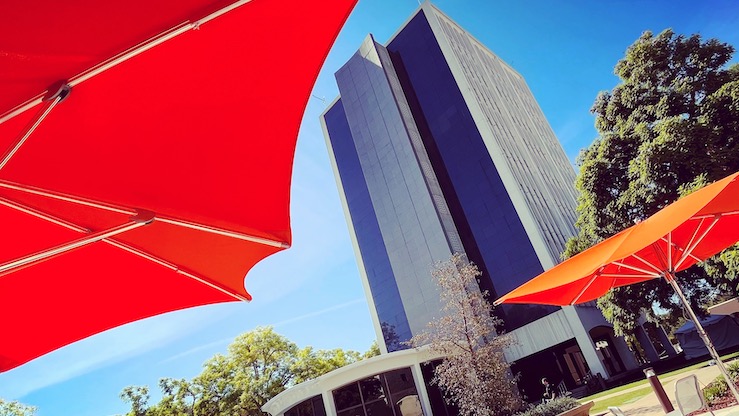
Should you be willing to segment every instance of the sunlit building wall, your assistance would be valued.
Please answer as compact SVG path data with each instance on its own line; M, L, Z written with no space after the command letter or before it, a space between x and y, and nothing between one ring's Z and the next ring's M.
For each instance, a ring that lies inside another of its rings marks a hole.
M433 6L425 2L384 47L369 35L354 56L335 73L340 95L323 114L321 119L381 349L388 352L404 348L403 341L424 330L429 322L442 314L437 289L430 273L434 263L448 259L455 252L463 253L481 269L480 289L488 292L491 301L556 264L568 238L575 234L575 172L522 76ZM581 308L532 305L504 305L495 311L505 322L504 330L520 341L506 355L525 369L547 359L557 377L577 386L588 372L611 376L636 365L624 342L615 338L598 310L592 304Z

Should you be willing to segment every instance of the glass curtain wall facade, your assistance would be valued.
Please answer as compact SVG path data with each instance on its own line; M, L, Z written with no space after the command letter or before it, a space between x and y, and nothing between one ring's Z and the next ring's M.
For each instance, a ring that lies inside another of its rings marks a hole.
M293 407L285 412L285 416L326 416L326 412L322 397L321 395L317 395L304 401Z
M488 291L491 300L509 291L557 263L567 238L574 235L575 209L574 170L522 77L429 3L424 4L384 47L369 36L354 56L335 73L340 95L326 110L321 119L374 322L385 351L401 350L403 343L422 330L443 312L430 270L436 262L447 260L455 252L463 253L481 269L480 290ZM602 370L586 329L573 310L537 305L505 305L495 311L504 319L506 332L521 333L534 348L527 348L529 355L574 338L593 369ZM552 328L547 318L563 327L569 338L543 334L530 324Z
M388 45L394 63L420 129L437 175L444 186L445 197L451 209L469 259L477 264L483 273L480 284L493 298L508 292L544 270L501 175L500 168L494 161L455 78L423 11L412 18ZM507 94L484 101L486 110L500 118L511 118L518 100L534 100L528 89L517 91L522 86L498 78L511 76L506 66L483 67L478 62L471 72L473 79L489 78L493 89L517 89ZM504 305L500 311L505 323L505 329L509 331L533 321L555 310L551 307L527 305ZM515 141L521 135L516 131L519 125L505 126L498 123L495 136L501 136L501 141ZM555 137L551 134L571 179L567 187L572 188L574 173ZM558 256L565 238L548 248ZM473 42L467 34L454 43ZM523 163L544 163L545 167L552 163L533 159ZM513 162L514 157L506 157L506 164ZM474 91L482 89L476 84ZM514 101L513 96L522 98Z

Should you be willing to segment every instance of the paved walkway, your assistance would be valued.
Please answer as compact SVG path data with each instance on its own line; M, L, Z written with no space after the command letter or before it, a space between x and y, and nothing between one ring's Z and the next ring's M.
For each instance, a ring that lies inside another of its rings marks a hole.
M698 378L699 382L703 387L720 375L717 366L709 366L669 377L660 377L660 381L673 405L677 409L676 403L674 397L675 381L694 373ZM651 391L649 394L634 402L621 405L619 407L627 416L664 416L664 412L655 394ZM713 412L717 416L739 416L739 406L734 406L729 408ZM646 387L643 385L598 398L600 399L617 396L627 392L636 390ZM710 413L705 414L710 415Z

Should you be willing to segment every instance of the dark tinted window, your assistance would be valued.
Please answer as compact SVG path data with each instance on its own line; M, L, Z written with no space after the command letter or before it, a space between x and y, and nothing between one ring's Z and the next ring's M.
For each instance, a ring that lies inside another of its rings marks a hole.
M312 400L314 415L312 416L326 416L326 412L322 396L315 396Z
M295 406L286 412L285 413L286 416L314 416L313 411L312 402L311 400L307 400Z
M404 368L402 369L395 370L385 373L384 375L390 394L391 394L393 403L395 403L407 395L413 395L417 394L414 380L410 368Z
M385 400L379 400L366 405L367 416L395 416L393 412L392 406L389 405Z
M402 409L411 410L417 413L421 408L411 370L410 368L402 368L370 377L339 388L333 392L335 404L339 416L403 416Z
M363 399L365 403L368 402L385 398L385 390L382 382L379 375L363 380L359 382L361 389Z
M333 391L333 395L336 408L339 411L355 406L360 405L362 402L358 383L353 383Z
M304 401L293 407L285 412L285 416L326 416L325 408L323 402L322 397L318 395Z

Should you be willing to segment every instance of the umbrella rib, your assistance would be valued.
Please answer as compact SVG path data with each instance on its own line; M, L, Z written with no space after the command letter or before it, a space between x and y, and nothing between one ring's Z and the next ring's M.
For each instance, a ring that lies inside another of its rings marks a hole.
M143 258L170 269L178 274L183 275L187 277L221 292L239 301L249 302L250 299L219 285L212 282L191 272L185 270L177 265L152 255L143 250L136 248L112 239L105 240L105 242L120 249Z
M682 253L684 250L683 248L674 243L671 243L672 247L673 247L678 251ZM701 261L702 260L698 257L690 253L687 255L697 261ZM660 239L665 242L668 242L664 237Z
M153 37L137 45L70 79L69 86L75 86L113 67L165 42L174 38L190 30L199 29L201 25L206 23L243 5L250 2L252 0L239 0L212 13L200 19L193 21L188 20Z
M673 260L673 252L672 235L672 231L668 232L667 251L668 257L667 261L668 267L672 268ZM662 237L662 240L664 240L664 237Z
M157 217L156 220L160 222L200 231L202 231L252 242L279 248L288 248L291 246L288 243L280 241L232 231L200 224L167 217Z
M128 245L111 238L104 238L100 241L143 258L170 269L180 274L213 288L238 300L248 302L250 299L227 289L193 273L184 270L179 266L150 254L143 250ZM0 197L0 204L30 215L80 233L92 233L89 229L59 218L22 204ZM8 270L2 270L0 273L5 274ZM26 263L17 267L28 265L31 263ZM44 260L40 259L34 262Z
M248 302L252 301L250 297L245 297L239 294L226 289L194 274L179 268L176 271L177 273L199 282L232 297L239 301Z
M660 275L659 273L651 272L647 270L620 262L614 261L612 264L629 269L635 271L643 273L646 275L654 277L659 277Z
M699 231L702 227L706 219L711 218L713 217L703 216L702 216L696 228L694 229L690 239L686 245L686 248L680 248L683 250L683 254L688 253L687 248L691 246L691 245L695 239ZM668 266L672 267L672 263Z
M688 257L692 252L703 240L718 222L722 215L720 214L716 214L712 222L696 241L693 241L693 238L691 238L691 244L689 243L685 251L681 257L675 265L672 271L676 271ZM701 224L704 222L701 220ZM697 232L699 228L697 228L696 231Z
M138 212L135 210L118 207L108 204L104 204L100 202L60 193L53 192L39 188L13 183L8 181L0 180L0 188L10 189L58 200L100 209L120 214L129 215L134 215Z
M659 278L660 276L661 275L653 274L646 274L648 275L640 274L628 274L630 275L624 274L604 274L600 275L603 277L614 278L642 278L646 277L655 278Z
M77 232L86 233L90 233L90 230L59 218L22 204L0 197L0 205L8 207L24 213L52 223Z
M188 20L156 35L136 45L131 48L96 65L69 79L68 86L73 87L101 73L146 51L178 36L190 30L199 29L201 25L210 21L241 6L250 2L252 0L238 0L204 17L194 21ZM24 103L14 108L0 117L0 124L26 111L42 102L47 91L30 99Z
M701 219L714 218L719 213L716 213L712 214L706 214L698 216L693 216L695 217L689 218L694 220L697 219ZM724 212L720 213L721 216L724 216L739 215L739 209L738 211L734 211Z
M596 279L600 276L599 272L598 272L593 275L593 276L578 294L572 301L569 305L573 305L576 304L579 300L590 287Z
M636 255L637 254L633 254L630 256L640 261L644 264L648 266L653 269L657 276L661 276L662 270L658 267L654 265L640 256Z
M66 97L66 94L58 94L50 100L48 105L38 111L38 113L21 134L8 152L4 156L0 163L0 170L2 170L5 166L41 123L56 106L60 102Z
M127 223L98 232L90 234L82 238L44 250L10 261L0 265L0 274L5 274L13 270L35 263L45 260L64 253L102 240L149 224L151 223L152 218L147 216L133 218Z
M107 60L73 77L69 81L69 85L73 87L82 83L99 74L120 64L185 32L194 28L193 24L187 21L178 25L150 38Z
M136 215L137 211L130 209L118 207L96 201L59 193L0 180L0 188L10 189L59 200L100 209L116 213L128 215ZM192 229L247 241L279 248L290 248L289 243L272 239L200 224L169 217L161 217L157 216L156 221Z

